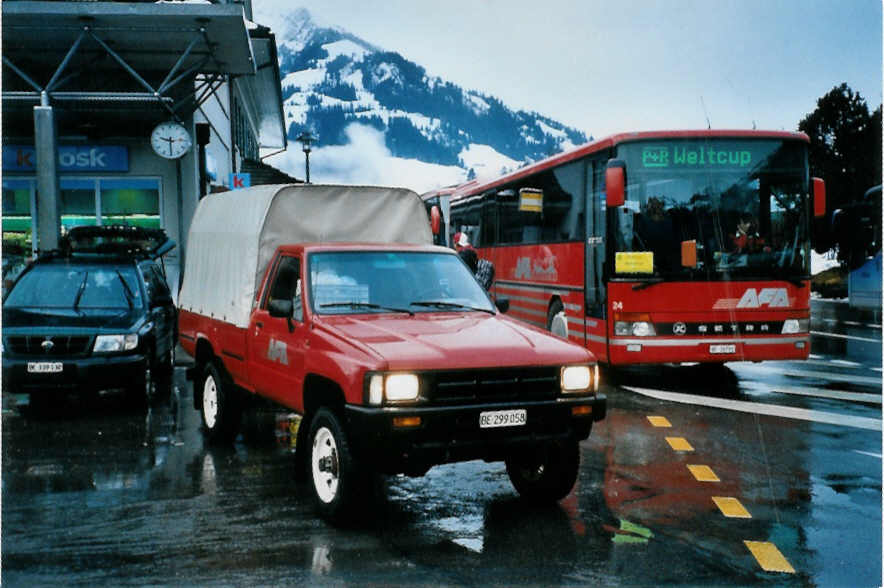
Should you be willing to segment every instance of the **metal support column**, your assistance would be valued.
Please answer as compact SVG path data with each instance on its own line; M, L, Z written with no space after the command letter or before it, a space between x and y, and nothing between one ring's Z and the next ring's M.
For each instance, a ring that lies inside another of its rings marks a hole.
M53 110L46 99L43 105L34 107L35 146L36 162L37 197L37 248L40 253L58 248L60 231L59 183L57 165L57 137Z

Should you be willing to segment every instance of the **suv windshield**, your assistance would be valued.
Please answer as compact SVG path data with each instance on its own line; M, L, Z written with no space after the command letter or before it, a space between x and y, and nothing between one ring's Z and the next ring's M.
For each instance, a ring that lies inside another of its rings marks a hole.
M309 257L310 277L313 311L323 314L351 314L381 312L414 312L474 310L491 313L495 312L487 295L464 264L456 255L440 253L396 252L343 252L315 253Z
M616 251L622 254L614 258L614 274L620 277L655 277L665 279L727 279L735 277L798 279L809 274L808 196L806 165L806 146L799 141L719 139L701 140L669 140L630 143L619 147L618 157L626 161L628 181L626 203L616 211L613 227ZM696 243L696 264L685 268L682 257L683 245ZM644 257L629 256L643 252Z
M36 266L22 276L4 302L4 307L17 308L129 309L142 307L142 297L134 267L130 266L96 265L47 264Z

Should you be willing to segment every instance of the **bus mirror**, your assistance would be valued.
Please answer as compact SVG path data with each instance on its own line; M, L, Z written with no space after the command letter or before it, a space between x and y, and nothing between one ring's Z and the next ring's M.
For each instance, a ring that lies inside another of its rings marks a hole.
M681 266L688 268L697 268L697 244L695 240L681 241Z
M606 194L606 204L608 208L621 207L625 201L626 175L626 166L624 161L615 159L608 161L605 172Z
M433 235L439 235L441 231L442 219L440 210L438 206L434 205L431 209L430 214L430 218L431 230Z
M815 177L811 179L813 187L813 194L814 216L818 218L824 217L826 214L826 204L825 183L823 179Z

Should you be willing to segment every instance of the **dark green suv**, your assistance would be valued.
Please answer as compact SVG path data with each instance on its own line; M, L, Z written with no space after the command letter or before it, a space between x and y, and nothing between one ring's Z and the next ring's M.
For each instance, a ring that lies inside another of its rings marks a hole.
M40 256L23 271L4 298L2 342L3 386L7 392L29 394L31 409L40 409L58 401L69 392L95 395L99 390L125 389L133 402L141 404L168 391L171 385L177 316L160 258L175 246L162 230L123 226L75 227L62 240L60 250Z

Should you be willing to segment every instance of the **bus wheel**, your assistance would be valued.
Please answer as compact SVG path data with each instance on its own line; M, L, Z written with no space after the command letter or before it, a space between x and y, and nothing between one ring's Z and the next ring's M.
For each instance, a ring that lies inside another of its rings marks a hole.
M577 479L580 461L579 445L575 439L549 445L506 460L506 469L512 483L522 498L534 502L555 502L569 495Z
M567 318L565 314L563 305L560 300L555 300L552 304L548 312L547 329L553 334L566 339L568 338L568 329Z

